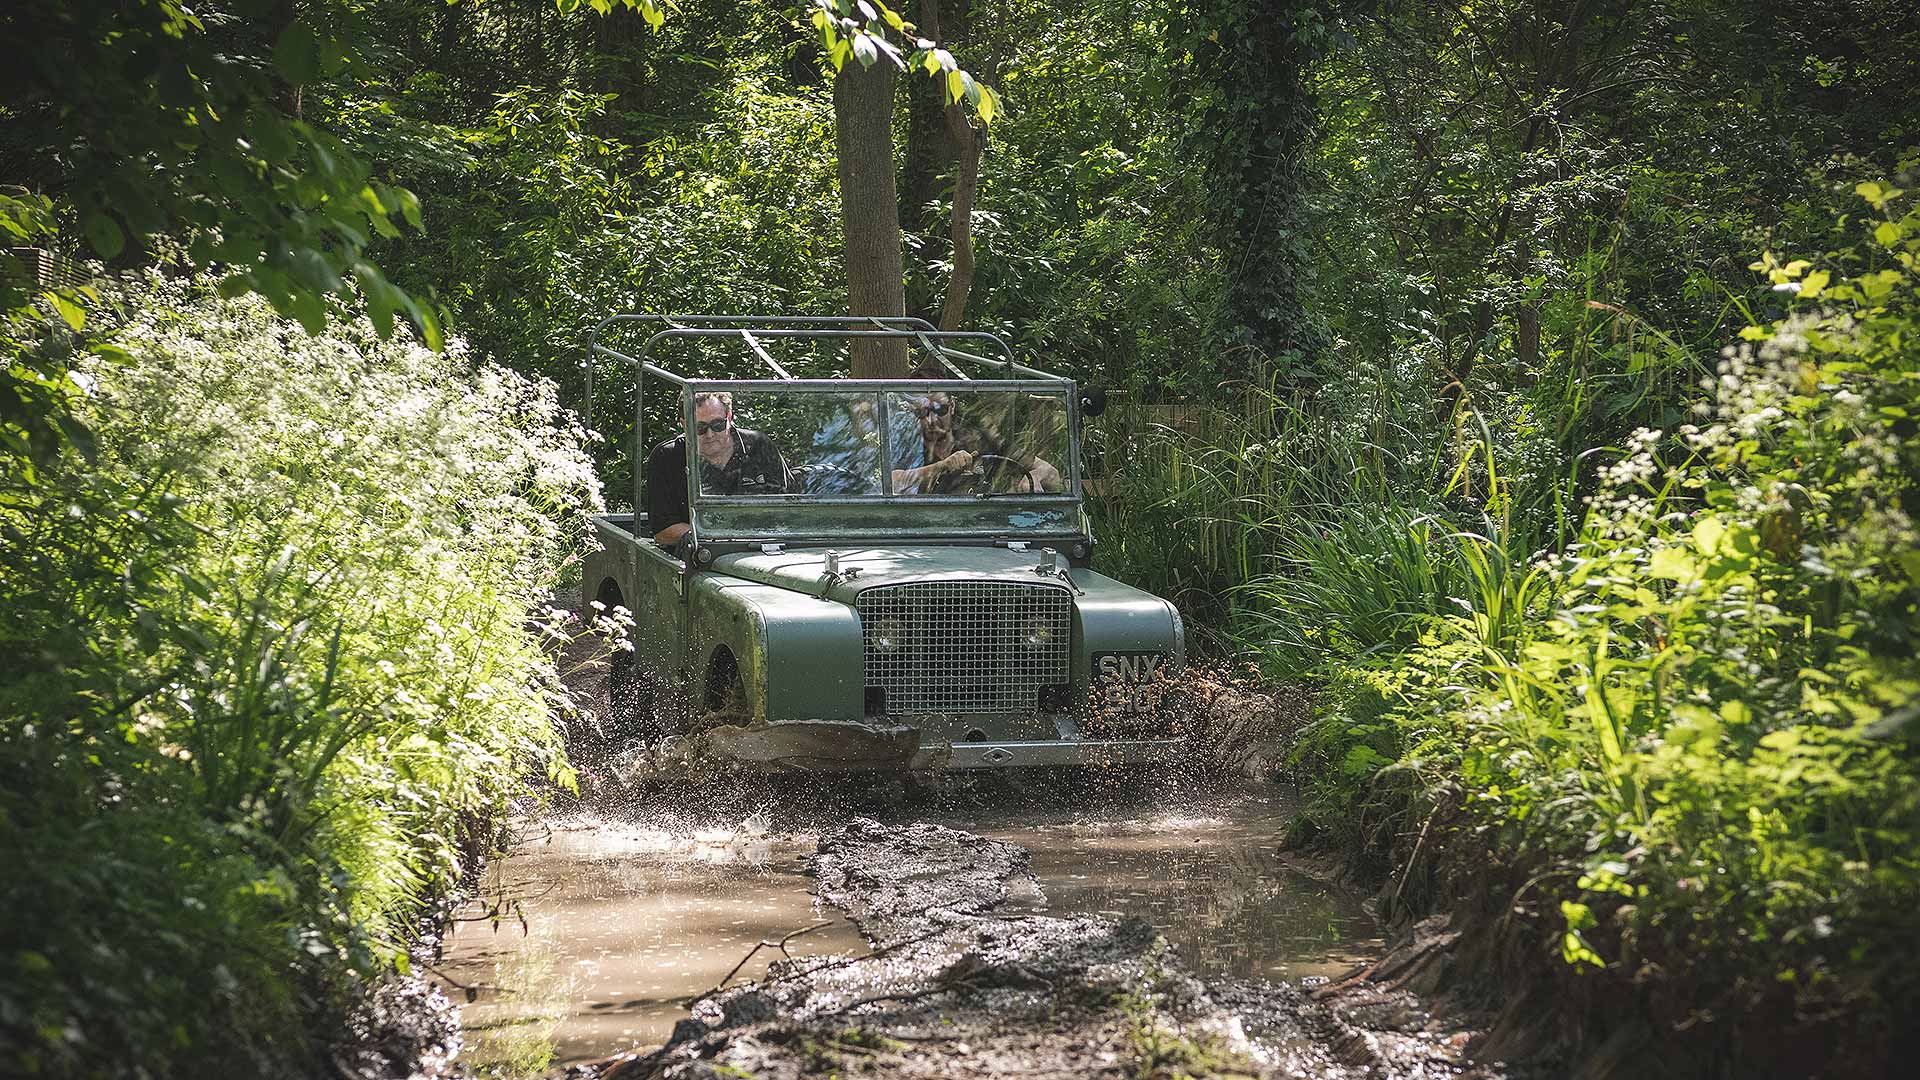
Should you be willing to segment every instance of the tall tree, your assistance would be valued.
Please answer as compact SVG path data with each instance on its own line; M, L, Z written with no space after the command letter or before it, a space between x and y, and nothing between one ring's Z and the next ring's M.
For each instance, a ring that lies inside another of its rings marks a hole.
M860 0L861 19L846 0L817 0L812 22L820 30L828 59L837 71L834 87L837 164L841 192L850 314L881 317L905 315L905 287L892 130L895 70L920 71L943 82L950 105L969 104L986 123L998 112L998 97L957 66L950 52L917 35L915 26L883 4ZM898 377L906 374L907 348L903 340L856 343L853 355L853 373L866 377ZM889 33L909 42L914 50L904 57Z
M1203 109L1203 122L1217 144L1212 170L1221 194L1221 242L1228 259L1229 289L1222 312L1227 337L1241 343L1247 362L1269 361L1285 372L1306 373L1327 337L1305 307L1303 273L1308 264L1307 235L1300 218L1303 205L1300 165L1314 140L1315 116L1306 70L1329 40L1325 0L1218 0L1195 11L1184 38L1195 58L1196 92ZM1244 365L1223 375L1246 374Z
M958 97L942 92L939 110L941 128L947 145L947 157L954 165L950 227L953 270L938 324L944 329L958 329L963 321L974 278L975 260L972 238L972 213L978 191L981 159L985 150L987 134L985 123L975 124ZM941 0L921 0L921 30L935 43L944 45L964 37L971 5L966 0L950 4L952 19L943 23Z
M850 315L893 317L905 315L905 293L892 129L895 70L891 64L877 62L869 64L843 64L834 81L835 132L848 292L848 311ZM852 373L857 378L899 378L907 373L908 352L906 339L853 342Z

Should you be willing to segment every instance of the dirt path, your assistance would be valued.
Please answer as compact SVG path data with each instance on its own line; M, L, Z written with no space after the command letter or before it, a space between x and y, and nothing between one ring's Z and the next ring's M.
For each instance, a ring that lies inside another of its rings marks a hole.
M643 1078L887 1076L912 1077L1349 1077L1506 1076L1498 1070L1466 1063L1461 1052L1471 1033L1427 1016L1413 994L1362 977L1316 1000L1300 988L1249 982L1205 986L1183 970L1152 926L1138 919L1064 918L1006 910L1016 887L1029 884L1023 849L938 825L887 825L860 818L821 840L813 865L818 896L855 922L870 947L862 956L779 961L761 982L726 990L699 1002L665 1047L645 1055L624 1055L569 1070L569 1076L617 1080Z

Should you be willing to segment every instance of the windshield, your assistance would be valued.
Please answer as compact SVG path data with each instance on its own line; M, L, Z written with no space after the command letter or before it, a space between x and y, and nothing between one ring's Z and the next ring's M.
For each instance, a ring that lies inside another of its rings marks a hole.
M969 389L967 383L932 383L910 390L843 391L790 388L698 395L697 410L701 496L781 497L797 495L888 498L975 497L1062 494L1071 491L1066 394L1063 390Z

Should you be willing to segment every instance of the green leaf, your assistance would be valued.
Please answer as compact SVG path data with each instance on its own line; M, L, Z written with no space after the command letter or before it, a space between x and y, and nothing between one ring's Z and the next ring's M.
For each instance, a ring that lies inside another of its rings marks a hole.
M1694 580L1698 577L1697 563L1691 553L1684 547L1674 546L1658 549L1652 553L1649 566L1649 574L1654 577L1683 582Z
M1904 230L1898 222L1883 222L1875 227L1874 236L1876 241L1885 247L1892 248L1898 243L1904 234Z
M1798 295L1804 300L1818 296L1826 287L1830 280L1830 272L1823 270L1817 270L1807 275L1802 283L1802 287Z
M317 336L325 330L326 320L326 306L320 295L313 292L301 290L293 293L290 299L293 314L309 334Z
M1885 209L1887 204L1904 193L1901 189L1890 187L1877 182L1868 181L1857 184L1855 188L1856 193L1863 197L1876 209Z
M398 207L405 221L416 230L424 230L420 201L415 194L405 188L396 187L390 189L390 195L398 201Z
M62 292L50 291L42 294L51 304L61 319L75 332L84 330L86 322L86 314L83 308Z
M1718 552L1720 543L1726 533L1726 527L1719 517L1712 515L1702 516L1696 523L1692 531L1692 535L1695 546L1702 552L1710 555Z
M273 53L274 64L290 84L303 85L316 81L321 75L322 62L321 43L313 28L303 20L296 20L283 31L275 45Z
M250 111L245 121L245 131L255 154L269 162L284 162L294 155L296 143L283 119L270 108L257 107Z
M958 103L966 94L966 77L963 72L956 69L947 71L947 89L949 104Z
M121 253L125 245L125 236L119 224L109 215L103 212L96 211L86 215L82 223L82 231L93 250L104 259L112 259Z
M396 304L394 293L398 291L384 276L378 268L367 262L359 261L353 266L353 272L367 305L368 315L378 333L384 338L390 336L393 329Z

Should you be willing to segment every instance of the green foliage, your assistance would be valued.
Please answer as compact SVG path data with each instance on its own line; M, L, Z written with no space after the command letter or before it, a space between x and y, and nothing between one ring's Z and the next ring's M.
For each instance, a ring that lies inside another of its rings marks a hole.
M426 341L437 345L439 328L435 312L392 284L369 256L371 244L422 224L419 201L410 191L381 182L336 136L301 116L300 97L307 84L350 77L367 66L365 28L346 5L324 1L257 19L249 4L186 5L168 2L10 6L0 21L0 39L8 43L5 146L40 189L59 192L58 214L75 224L94 254L111 261L161 238L173 238L196 267L223 267L227 294L256 291L314 334L324 327L328 297L358 295L383 333L402 312Z
M1746 327L1699 389L1688 423L1669 433L1643 428L1597 476L1598 487L1575 543L1531 565L1479 539L1459 547L1466 574L1454 582L1464 614L1439 621L1412 649L1338 673L1301 754L1340 765L1320 785L1311 814L1333 829L1354 805L1397 797L1412 805L1458 801L1472 820L1497 831L1510 863L1548 885L1555 955L1576 968L1625 971L1685 954L1695 979L1721 990L1714 1006L1745 1010L1787 993L1804 1015L1833 1015L1843 1001L1857 1031L1880 1031L1915 995L1913 938L1896 915L1920 900L1920 755L1914 752L1920 688L1920 533L1913 521L1920 462L1912 435L1920 399L1920 215L1890 183L1859 184L1868 209L1860 243L1812 261L1767 256L1753 265L1796 304L1783 318ZM1357 530L1321 559L1367 559L1375 548L1368 530ZM1324 574L1371 609L1371 583ZM1380 789L1371 777L1386 767L1414 781ZM1388 629L1376 628L1370 642L1404 649Z
M569 781L550 716L567 705L547 650L563 629L526 619L544 603L598 493L576 432L560 424L552 387L468 359L458 341L443 353L379 334L364 318L311 338L256 298L219 299L208 279L154 279L108 297L128 313L75 364L69 405L98 442L91 464L73 450L47 458L32 476L9 471L0 504L6 575L0 582L0 735L9 776L0 810L0 851L37 872L9 877L3 891L10 909L43 913L7 934L0 955L18 971L0 998L10 1068L81 1074L95 1068L258 1072L305 1066L347 972L369 973L396 958L419 900L450 887L465 869L467 830L527 790L529 778Z
M1275 558L1283 569L1260 576L1240 588L1237 603L1244 613L1240 632L1261 642L1271 674L1289 680L1317 671L1330 671L1379 650L1414 643L1433 621L1459 613L1455 605L1469 579L1448 527L1431 516L1415 516L1403 508L1348 505L1334 512L1324 532L1313 526L1287 531L1277 540Z

